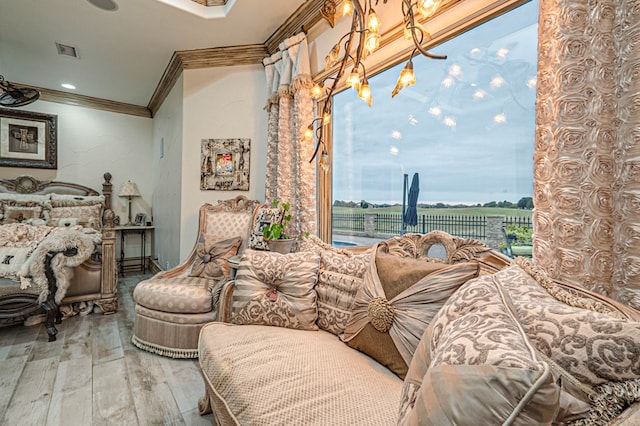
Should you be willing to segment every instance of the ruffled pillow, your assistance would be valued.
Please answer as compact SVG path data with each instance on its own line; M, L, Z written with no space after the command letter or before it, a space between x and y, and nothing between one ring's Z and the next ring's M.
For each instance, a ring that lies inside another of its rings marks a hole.
M230 277L230 268L228 260L232 256L236 255L242 241L240 237L236 237L222 240L219 238L211 235L201 234L196 245L196 258L190 270L188 275L192 277L199 277L217 280Z
M465 282L478 275L479 267L478 262L470 262L451 265L380 253L372 258L364 277L364 282L356 294L351 316L344 332L343 339L348 345L365 353L384 365L403 379L410 361L424 331L433 317L450 296ZM395 277L389 273L390 268L386 261L395 268ZM381 276L388 276L388 280L382 281ZM421 274L415 273L422 268Z

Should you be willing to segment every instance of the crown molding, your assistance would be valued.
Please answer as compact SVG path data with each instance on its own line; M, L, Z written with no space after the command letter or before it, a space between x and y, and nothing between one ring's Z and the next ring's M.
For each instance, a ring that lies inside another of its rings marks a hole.
M308 0L303 4L291 15L286 20L264 43L269 54L273 54L278 50L278 46L286 39L302 31L305 32L313 26L323 18L321 13L324 5L324 0Z
M86 107L101 110L143 117L150 118L152 117L151 111L147 107L143 106L119 102L106 99L76 94L34 86L19 84L20 87L26 87L38 90L41 94L39 100L75 106Z
M151 113L152 118L155 115L173 87L182 72L182 59L174 52L155 90L151 97L147 107Z
M213 6L224 6L229 1L227 0L192 0L192 1L201 5L210 7Z
M191 69L240 65L261 64L264 57L269 54L263 44L254 44L252 45L229 46L201 49L177 51L175 53L182 61L182 69Z
M322 19L321 11L324 5L324 0L309 0L304 3L262 44L217 47L202 49L175 51L147 106L151 112L152 116L156 114L181 74L182 70L190 69L228 66L261 64L265 57L277 51L278 47L285 39L294 35L306 28L310 28ZM206 3L210 5L216 0L192 0L201 4Z

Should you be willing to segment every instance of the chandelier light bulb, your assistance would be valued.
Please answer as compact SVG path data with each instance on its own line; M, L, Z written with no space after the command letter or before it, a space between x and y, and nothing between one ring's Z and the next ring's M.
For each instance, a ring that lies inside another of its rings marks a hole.
M318 165L322 168L323 172L327 173L329 169L328 153L325 148L323 150L320 157L318 161Z
M418 9L423 18L427 19L434 15L440 5L441 0L419 0L418 5Z
M360 78L358 69L355 66L347 77L346 81L346 85L357 90L359 88L360 82Z
M352 15L353 14L354 6L352 0L344 0L342 6L342 16Z
M405 27L404 26L404 31L403 35L405 40L412 40L412 29L416 34L416 38L417 36L418 41L422 41L422 37L426 37L427 40L431 40L432 38L431 34L427 32L421 24L415 23L412 28L409 21Z
M323 117L323 125L326 125L330 123L331 119L331 114L327 112L326 112Z
M358 92L358 96L367 103L370 108L372 105L372 93L370 87L366 78L365 78L362 83Z
M372 53L379 48L380 40L380 36L378 33L372 32L368 32L365 42L365 50L370 54Z
M310 126L306 128L304 132L303 138L305 141L309 141L313 140L314 133L313 130L312 126Z
M413 68L413 64L411 60L409 60L401 72L397 81L395 87L392 92L392 97L394 97L403 89L411 85L414 85L416 82L415 74Z
M367 24L368 29L372 32L379 33L380 28L381 26L381 22L372 8L368 16L368 26Z
M318 99L322 96L323 91L323 87L321 83L315 83L311 90L311 96L312 98L317 100Z

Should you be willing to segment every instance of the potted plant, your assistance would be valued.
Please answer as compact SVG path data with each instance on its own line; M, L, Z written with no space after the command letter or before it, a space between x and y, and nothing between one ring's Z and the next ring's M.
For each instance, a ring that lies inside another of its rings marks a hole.
M290 208L290 203L282 203L277 199L272 202L272 206L280 210L279 219L278 221L265 226L263 229L263 237L267 244L270 251L286 254L292 252L297 238L292 238L285 232L287 225L291 219Z

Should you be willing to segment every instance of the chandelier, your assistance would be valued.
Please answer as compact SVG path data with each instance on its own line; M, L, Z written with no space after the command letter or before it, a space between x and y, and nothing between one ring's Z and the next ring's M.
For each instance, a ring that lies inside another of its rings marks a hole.
M371 106L374 99L368 82L366 69L363 62L367 56L379 49L381 36L380 32L381 22L376 13L373 6L377 7L380 0L344 0L338 13L342 16L351 16L351 29L333 47L325 58L325 72L336 66L337 72L329 75L314 85L311 90L312 99L318 100L326 93L326 100L320 113L304 131L303 140L307 142L315 140L315 148L310 163L320 154L318 163L326 173L328 169L328 154L323 135L325 126L331 121L332 97L339 82L345 74L349 64L353 64L345 80L346 85L357 91L358 97ZM402 0L402 9L405 40L413 40L414 48L406 64L400 74L391 95L395 97L402 89L416 83L413 67L412 58L419 53L432 59L446 59L446 55L436 55L428 52L424 46L432 37L417 20L418 13L425 20L434 15L443 0ZM324 3L323 14L332 26L336 8L335 1L329 0ZM385 5L388 0L382 0Z

